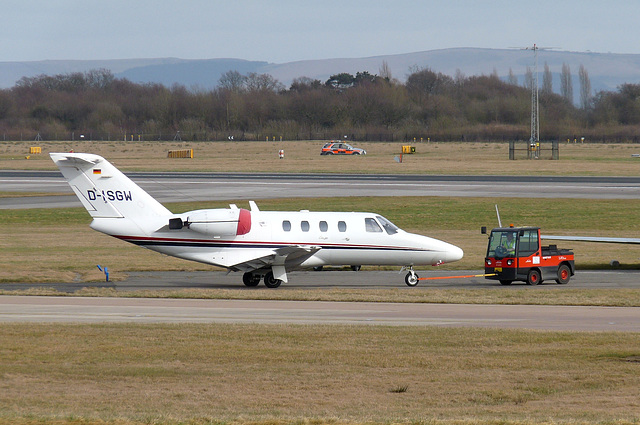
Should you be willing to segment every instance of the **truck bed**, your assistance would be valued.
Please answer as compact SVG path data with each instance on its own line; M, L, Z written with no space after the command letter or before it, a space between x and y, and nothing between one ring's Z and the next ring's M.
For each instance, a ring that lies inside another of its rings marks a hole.
M574 255L573 251L570 249L557 248L557 245L550 245L548 246L542 246L541 249L541 255L544 256L567 255Z

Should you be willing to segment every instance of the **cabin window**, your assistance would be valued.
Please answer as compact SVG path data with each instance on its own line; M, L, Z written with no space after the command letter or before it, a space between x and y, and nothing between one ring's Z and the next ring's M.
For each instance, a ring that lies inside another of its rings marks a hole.
M519 239L519 243L518 254L519 257L527 257L537 252L539 244L538 237L538 229L532 230L524 230L521 235Z
M399 228L385 218L381 216L376 216L376 217L381 224L385 231L390 235L392 235L398 232Z
M285 232L289 232L291 229L291 222L287 220L284 220L282 223L282 227Z
M367 232L383 232L383 231L379 224L372 218L369 217L365 218L365 227Z
M339 221L338 224L338 230L341 232L346 232L347 227L346 222L343 221Z
M304 232L308 232L310 228L309 222L307 221L302 221L301 224L301 230Z
M319 224L319 228L321 232L327 232L328 230L328 225L326 221L320 221Z

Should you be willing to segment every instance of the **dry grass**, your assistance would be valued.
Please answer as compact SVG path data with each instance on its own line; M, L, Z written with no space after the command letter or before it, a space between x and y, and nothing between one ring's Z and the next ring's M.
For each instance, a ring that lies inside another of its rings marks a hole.
M282 325L94 325L8 324L0 327L0 377L0 418L8 423L21 417L23 423L58 420L62 423L107 421L117 423L253 423L343 423L360 424L419 423L587 423L637 423L640 416L640 380L637 335L612 333L578 333L399 327L306 326Z
M638 175L640 158L632 158L631 154L640 153L640 148L630 144L560 144L560 160L526 160L508 161L508 143L448 143L424 142L408 143L416 147L416 154L404 156L403 164L395 162L393 158L400 153L403 142L374 142L352 143L367 150L367 156L346 157L336 156L327 157L319 155L323 141L242 142L6 142L0 145L0 169L56 169L47 153L72 150L100 154L125 171L140 170L156 171L277 172L417 173L426 174L570 175L608 175L619 176ZM195 159L167 159L168 150L194 148ZM28 155L29 146L42 146L43 155ZM285 159L278 160L279 149L285 149Z
M380 212L405 230L435 237L458 245L466 252L462 261L443 266L445 270L472 270L482 268L487 238L479 232L481 226L495 223L494 203L500 203L502 216L520 224L537 224L547 233L576 234L595 234L615 236L640 236L640 222L628 220L640 209L640 200L593 200L576 212L574 200L558 200L541 205L539 200L518 199L516 203L508 199L422 197L364 198L286 199L259 201L263 210L298 210L302 208L314 210L352 211L357 204L358 209ZM0 258L0 282L44 282L101 280L104 276L96 269L96 264L109 265L114 278L128 271L163 270L211 270L209 266L177 259L149 251L93 231L89 228L90 216L81 208L66 209L0 210L0 231L4 237L0 241L3 254ZM637 268L640 263L638 251L626 245L567 242L559 245L575 249L578 268L606 268L611 260L615 259L628 268ZM178 212L201 208L225 207L225 202L197 202L170 205L170 209Z
M212 325L91 325L3 324L0 328L0 424L249 424L253 425L456 424L638 424L640 420L640 351L637 334L541 332L403 327ZM415 143L419 152L399 164L392 160L403 143L363 143L367 157L320 157L320 142L248 143L46 143L37 143L46 152L71 150L93 152L103 155L125 170L382 172L386 173L638 175L633 145L561 145L561 161L508 161L506 144ZM637 220L628 220L640 207L636 201L595 201L577 211L574 204L528 205L503 200L406 198L389 201L379 199L262 201L263 209L343 209L348 201L385 214L404 228L450 241L464 248L467 257L455 267L479 268L487 240L477 232L480 225L494 224L493 203L499 201L504 218L540 225L547 231L603 231L616 236L623 228L640 235ZM108 264L113 271L204 269L208 267L175 259L134 247L89 230L89 216L80 208L67 210L3 211L0 215L0 281L102 280L95 263ZM612 258L637 266L639 255L625 247L575 244L577 264L605 265ZM30 142L1 144L0 169L55 169L47 154L24 159ZM545 292L557 302L571 304L583 297L618 303L625 299L638 306L638 291L577 291L569 288ZM396 301L408 292L394 289L377 291L297 291L324 299L350 299L363 296ZM486 302L494 296L491 291L424 291L425 302ZM499 291L507 302L525 302L534 295L529 290ZM168 160L167 149L195 148L195 160ZM231 297L230 291L186 292L167 295ZM276 297L295 291L258 291ZM177 211L205 206L195 204L171 207ZM286 160L276 159L279 148L285 148ZM83 295L114 295L104 290ZM536 291L535 297L541 301L546 295Z
M0 282L82 282L104 280L104 274L97 269L96 264L107 265L113 271L112 275L114 279L118 279L118 274L126 271L177 270L211 270L210 266L186 261L152 252L95 232L88 227L89 219L86 223L78 225L74 224L46 225L38 226L36 230L23 227L2 228L3 238L0 243L3 254L0 258Z
M597 306L626 307L640 307L640 290L631 288L605 289L589 289L563 288L550 291L541 291L524 288L440 289L428 287L426 282L424 290L417 290L402 286L386 289L360 289L327 287L318 289L292 289L284 287L277 291L265 290L249 290L241 286L236 289L201 289L117 291L113 288L101 288L83 287L72 293L60 292L54 289L42 287L11 291L2 290L0 284L0 295L67 296L97 297L207 299L274 300L345 302L425 303L457 304L526 305Z

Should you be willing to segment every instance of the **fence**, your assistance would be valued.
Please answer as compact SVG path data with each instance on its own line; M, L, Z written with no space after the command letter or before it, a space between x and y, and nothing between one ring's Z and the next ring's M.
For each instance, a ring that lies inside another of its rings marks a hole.
M541 142L519 141L509 141L509 160L535 159L559 160L559 141Z

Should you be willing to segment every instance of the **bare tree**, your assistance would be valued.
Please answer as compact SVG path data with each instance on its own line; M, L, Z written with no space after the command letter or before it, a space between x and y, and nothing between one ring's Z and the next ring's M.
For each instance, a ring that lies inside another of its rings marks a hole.
M229 90L238 93L244 90L247 78L238 72L238 71L232 70L224 73L219 79L218 84L221 88Z
M569 103L573 104L573 87L570 66L563 62L561 77L561 93L562 97L566 99Z
M512 68L509 68L508 78L507 79L507 83L514 86L518 84L518 80L514 73L513 72Z
M552 74L549 67L547 63L545 61L544 68L543 79L542 88L542 92L547 94L551 94L553 92L552 81Z
M530 90L532 89L534 82L534 78L533 73L530 67L527 67L525 75L524 83L524 87Z
M259 74L252 72L245 77L245 85L248 91L253 92L260 91L264 91L279 92L283 91L285 87L276 79L269 74Z
M392 81L392 74L387 62L388 61L383 61L381 66L379 70L379 74L380 78L384 79L389 82Z
M582 109L587 109L590 104L591 98L591 85L590 80L588 72L581 63L579 70L580 88L580 104Z
M464 83L466 79L466 77L464 73L458 68L457 67L454 78L455 84L456 86L461 87Z

